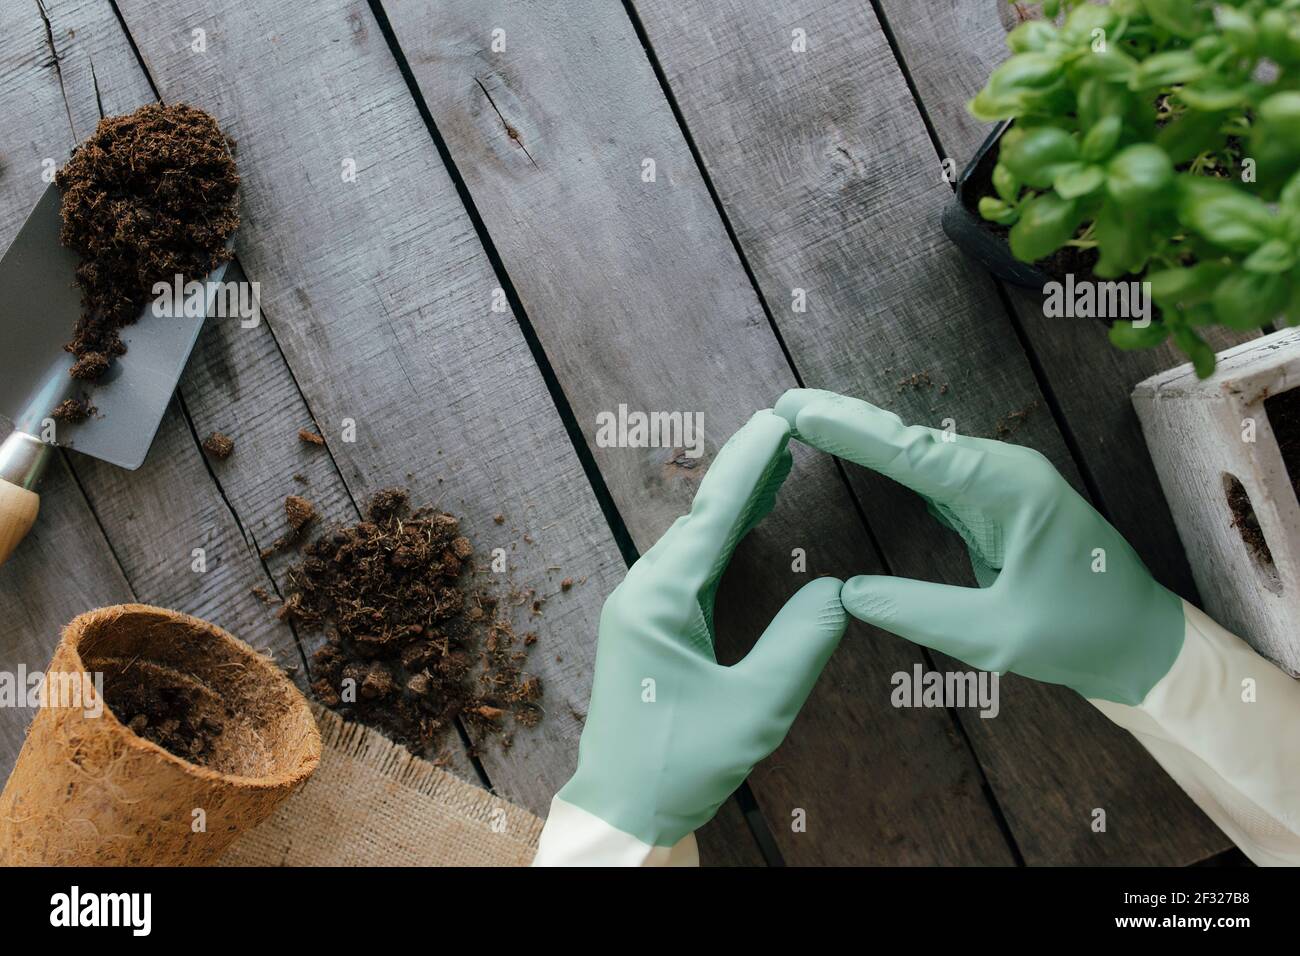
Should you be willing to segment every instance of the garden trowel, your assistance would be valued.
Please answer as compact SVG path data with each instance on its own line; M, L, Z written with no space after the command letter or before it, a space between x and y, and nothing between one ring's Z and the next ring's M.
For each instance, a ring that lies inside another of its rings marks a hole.
M59 243L61 191L51 182L0 262L0 435L12 423L13 429L0 445L0 563L4 562L34 522L40 501L34 489L53 445L72 449L133 471L143 462L214 298L215 285L225 275L224 263L206 278L203 309L173 309L163 316L155 314L152 301L144 307L137 322L120 330L127 350L96 383L79 382L68 374L75 358L64 348L81 314L81 297L75 276L79 255ZM50 414L63 400L89 393L96 412L79 425L54 421Z

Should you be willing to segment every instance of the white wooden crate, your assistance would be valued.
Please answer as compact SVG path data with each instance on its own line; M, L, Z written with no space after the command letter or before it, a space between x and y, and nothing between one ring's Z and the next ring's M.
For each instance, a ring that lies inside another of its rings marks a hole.
M1137 386L1132 397L1166 498L1172 511L1207 612L1294 676L1300 676L1300 507L1265 409L1266 398L1300 387L1300 329L1287 329L1221 353L1214 376L1198 381L1189 364L1154 376ZM1234 520L1227 493L1232 478L1240 482L1249 497L1271 556L1271 563L1248 546Z

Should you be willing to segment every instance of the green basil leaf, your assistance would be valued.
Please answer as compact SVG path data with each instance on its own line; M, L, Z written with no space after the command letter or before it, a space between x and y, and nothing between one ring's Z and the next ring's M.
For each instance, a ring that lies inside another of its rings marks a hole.
M1164 199L1171 198L1174 176L1172 163L1164 151L1154 144L1142 143L1126 147L1114 156L1107 165L1107 191L1116 202L1125 203L1147 204Z
M1176 36L1186 39L1193 39L1200 35L1205 25L1202 9L1192 0L1144 0L1143 5L1153 22Z
M1266 241L1257 248L1243 261L1242 266L1245 270L1258 273L1280 273L1289 271L1296 263L1295 252L1288 241L1278 238Z
M1122 131L1122 120L1117 116L1108 116L1101 119L1088 130L1083 139L1080 149L1080 155L1086 161L1095 162L1108 156L1114 151Z
M1098 277L1108 279L1142 271L1151 250L1149 214L1142 208L1123 207L1113 202L1105 202L1094 219L1094 236L1098 242L1099 259L1093 270Z
M1058 34L1054 26L1045 20L1029 20L1022 23L1007 34L1007 45L1014 52L1018 53L1036 51L1043 51L1048 45L1057 40Z
M1248 252L1274 236L1277 226L1265 202L1225 182L1189 177L1180 179L1177 215L1182 224L1219 247L1236 252Z
M1240 271L1226 277L1214 292L1211 300L1215 316L1222 325L1239 330L1253 330L1273 321L1284 311L1288 303L1290 287L1285 277L1277 274Z
M1254 83L1226 84L1219 77L1208 77L1196 83L1181 87L1177 94L1179 99L1195 110L1206 112L1224 111L1240 107L1248 103L1260 88Z
M1226 40L1239 54L1249 55L1254 52L1258 38L1258 33L1254 19L1249 13L1224 4L1216 10L1217 25Z
M1289 12L1278 9L1269 9L1262 13L1258 20L1258 42L1260 51L1267 57L1281 64L1290 65L1300 63L1300 38L1297 34L1297 25L1294 11Z
M1279 201L1279 210L1285 216L1295 219L1300 219L1300 170L1296 171L1281 191Z
M1162 322L1155 322L1143 327L1137 327L1129 320L1122 320L1112 323L1109 332L1109 339L1117 348L1130 351L1155 347L1164 342L1169 336L1169 328Z
M1300 91L1284 91L1273 94L1259 103L1256 113L1261 131L1266 129L1268 135L1277 138L1292 150L1300 150Z
M1093 41L1093 30L1101 30L1108 33L1117 20L1115 12L1108 7L1091 4L1084 4L1073 9L1066 18L1060 33L1062 40L1072 47L1090 45Z
M999 197L1008 203L1014 203L1019 197L1021 185L1004 163L998 162L995 166L991 177L993 186Z
M1049 192L1038 196L1028 202L1021 211L1020 219L1010 230L1009 239L1012 252L1021 261L1034 262L1054 252L1073 237L1081 218L1077 202L1064 199L1054 193Z
M1157 133L1156 142L1177 166L1189 162L1201 153L1218 145L1223 140L1219 131L1226 114L1201 112L1193 110L1187 112L1164 127Z
M1005 225L1009 225L1015 222L1018 216L1018 210L1000 199L989 196L980 197L978 205L978 210L983 219Z
M1190 50L1173 50L1154 54L1141 62L1129 81L1130 88L1134 90L1147 90L1193 82L1205 75L1208 71L1206 66L1199 61Z
M1105 51L1091 52L1075 61L1069 68L1070 79L1076 85L1086 78L1094 78L1113 83L1128 83L1138 69L1138 61L1118 48L1108 47Z
M1224 277L1231 272L1232 267L1222 262L1202 262L1190 267L1178 267L1148 273L1145 280L1150 283L1152 297L1162 308L1197 305L1208 300Z
M1172 332L1175 343L1190 359L1198 377L1204 379L1213 374L1216 363L1216 357L1212 348L1200 338L1195 331L1186 325L1181 324L1173 327Z
M969 104L969 109L977 118L988 121L1019 116L1035 103L1044 100L1054 91L1064 87L1064 77L1059 58L1046 53L1031 51L1014 55L993 71L984 87Z
M1026 130L1009 143L1004 140L1000 153L1001 160L1018 180L1036 188L1050 187L1058 167L1077 161L1079 153L1078 146L1071 134L1054 126L1044 126Z
M1101 167L1093 164L1073 163L1059 168L1053 182L1053 187L1060 196L1068 200L1082 197L1100 188L1106 181L1106 175Z

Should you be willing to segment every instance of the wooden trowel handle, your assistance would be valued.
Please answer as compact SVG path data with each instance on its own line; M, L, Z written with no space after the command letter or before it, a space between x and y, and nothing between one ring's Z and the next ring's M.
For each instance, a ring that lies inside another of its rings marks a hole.
M40 499L38 494L0 478L0 565L4 564L14 549L21 541L32 526L38 513Z
M49 455L50 446L24 430L16 427L0 444L0 566L5 562L30 529L35 520L39 507L39 495L32 489L39 479Z

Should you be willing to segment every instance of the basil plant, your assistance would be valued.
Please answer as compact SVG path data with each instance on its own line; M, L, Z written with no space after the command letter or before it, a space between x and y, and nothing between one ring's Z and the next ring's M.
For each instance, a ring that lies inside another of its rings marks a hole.
M1144 348L1172 339L1204 378L1214 369L1214 353L1200 333L1212 325L1247 331L1273 323L1300 324L1300 0L1114 0L1106 6L1072 0L1049 0L1041 5L1046 19L1025 21L1007 36L1013 55L994 71L968 107L979 120L1015 120L1001 139L990 195L980 198L979 212L985 219L1009 228L1010 249L1021 261L1036 262L1066 246L1095 250L1098 279L1139 278L1146 281L1160 316L1150 323L1115 322L1110 337L1120 349Z

